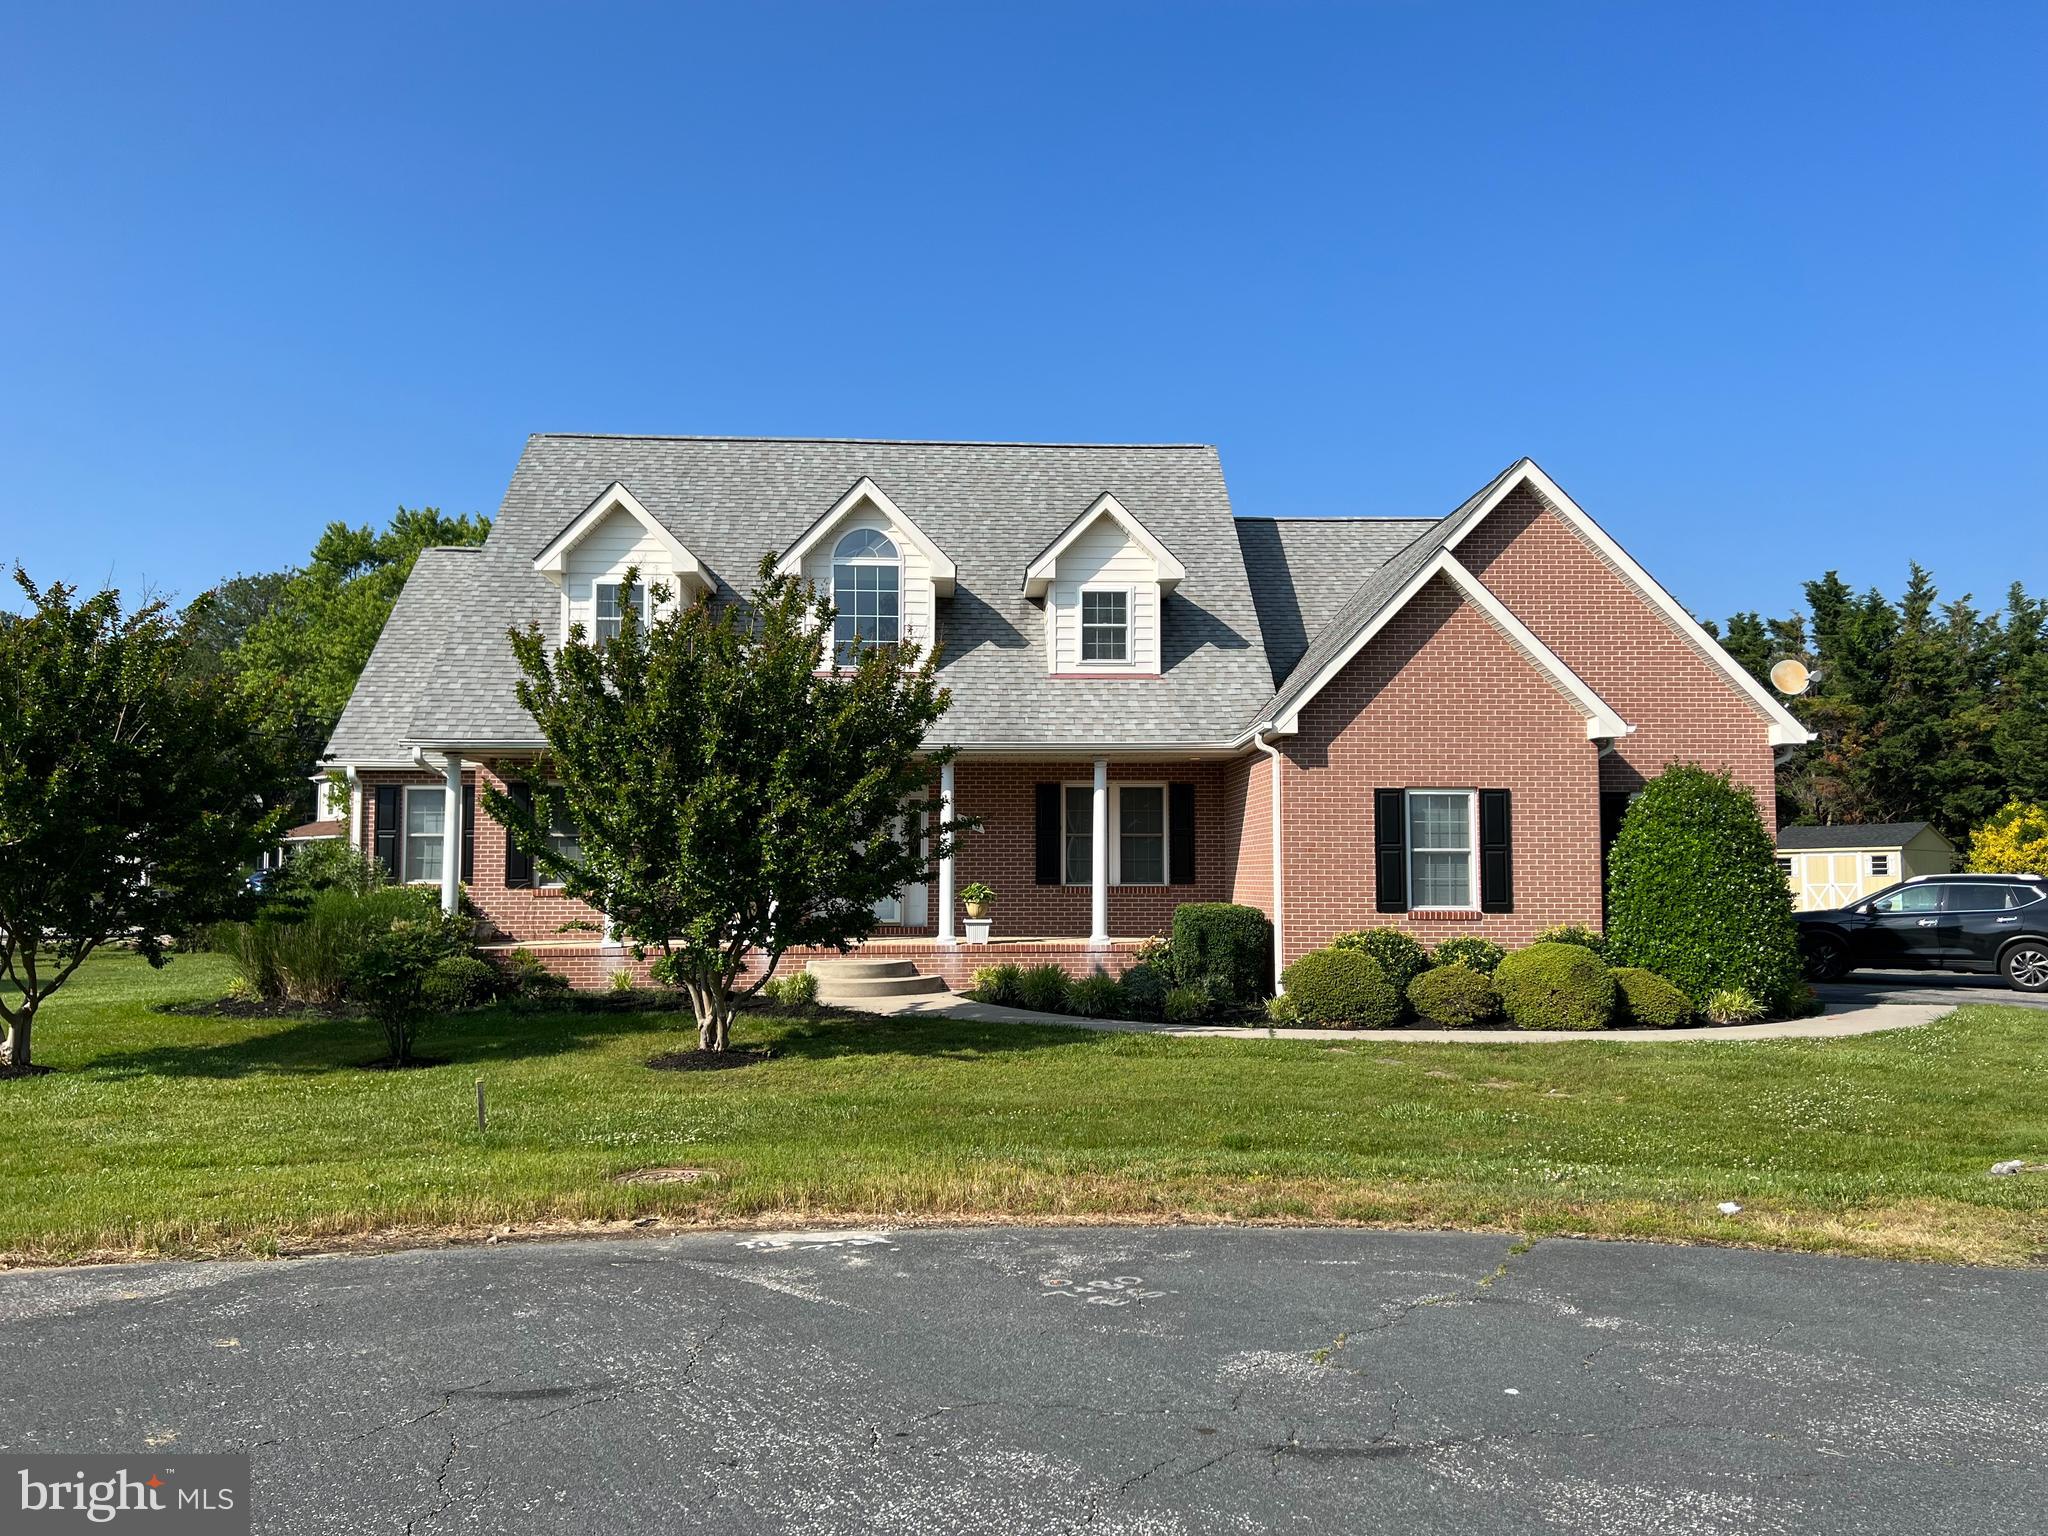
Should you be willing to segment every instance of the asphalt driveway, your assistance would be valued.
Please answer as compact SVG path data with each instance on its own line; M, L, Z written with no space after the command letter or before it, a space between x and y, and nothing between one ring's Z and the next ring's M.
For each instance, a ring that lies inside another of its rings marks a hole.
M2048 1312L2048 1272L1975 1271L1734 1251L1547 1241L1527 1250L1497 1235L1099 1228L704 1235L278 1262L134 1266L0 1276L0 1431L12 1450L254 1452L257 1530L269 1532L1190 1532L2033 1532L2048 1501L2048 1390L2038 1323Z
M1857 971L1841 982L1818 984L1815 989L1825 1002L1864 1005L1879 1003L1939 1004L1951 1007L1974 1003L2024 1006L2048 1009L2048 993L2027 994L2008 987L2000 977L1956 973L1901 971L1897 972Z

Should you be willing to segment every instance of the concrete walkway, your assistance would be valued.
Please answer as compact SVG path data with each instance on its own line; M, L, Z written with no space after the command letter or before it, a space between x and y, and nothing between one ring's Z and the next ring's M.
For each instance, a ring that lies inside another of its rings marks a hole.
M1061 1026L1115 1032L1135 1032L1210 1039L1365 1040L1418 1043L1512 1044L1611 1041L1656 1043L1838 1038L1923 1026L1955 1010L1948 1004L1829 1004L1823 1014L1803 1019L1730 1026L1710 1026L1669 1030L1634 1028L1584 1032L1519 1030L1509 1027L1455 1029L1407 1028L1353 1030L1168 1024L1154 1021L1093 1019L984 1004L950 993L895 999L874 999L863 1005L867 1011L892 1015L921 1015L973 1021Z

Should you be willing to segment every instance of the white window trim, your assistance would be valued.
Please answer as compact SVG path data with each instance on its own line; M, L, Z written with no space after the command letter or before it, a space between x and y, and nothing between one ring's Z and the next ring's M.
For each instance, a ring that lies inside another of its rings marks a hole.
M1892 878L1894 873L1892 867L1892 855L1888 853L1872 853L1867 856L1867 873L1870 878ZM1884 868L1879 867L1880 860L1884 862Z
M564 888L564 881L549 877L535 860L532 870L532 888L536 891L557 891ZM547 837L551 848L553 843L552 823ZM545 788L551 790L559 788L559 784L547 784ZM580 830L578 840L580 854Z
M1161 796L1162 840L1162 879L1157 882L1129 882L1133 888L1162 889L1171 886L1172 862L1171 790L1167 781L1117 781L1109 784L1108 826L1110 838L1107 882L1112 886L1122 886L1120 813L1122 792L1125 788L1158 790ZM1090 824L1087 831L1092 838L1092 781L1063 781L1061 797L1061 860L1062 884L1068 888L1083 889L1092 887L1092 877L1078 881L1067 878L1067 843L1072 831L1067 822L1068 790L1086 790L1091 796Z
M601 637L599 632L600 616L600 593L606 589L617 591L624 587L623 572L621 576L593 581L591 593L591 621L588 639L594 645ZM637 582L634 588L641 626L644 631L650 620L649 586L644 582Z
M409 875L411 845L414 839L411 831L410 802L414 795L430 795L443 804L443 829L437 839L442 845L442 858L445 858L446 822L446 785L411 784L403 787L400 818L399 859L400 884L409 885L432 885L438 888L441 882L441 859L437 858L434 870L431 875L415 879Z
M1136 588L1130 585L1115 583L1088 583L1077 588L1075 598L1076 636L1076 651L1071 671L1086 673L1102 670L1119 671L1134 671L1137 667L1136 619L1137 615ZM1109 593L1122 594L1125 600L1125 658L1119 661L1085 658L1085 597L1091 594Z
M837 531L827 563L826 598L838 607L836 568L840 565L893 568L897 574L896 603L897 640L893 643L899 647L912 641L908 619L909 576L903 550L905 541L888 522L862 518L851 522ZM860 556L841 561L836 554L838 545L854 534L863 531L878 532L896 550L893 559L873 556ZM828 671L843 670L839 657L836 632L828 638Z
M1477 790L1458 787L1417 787L1404 790L1403 811L1404 855L1407 861L1406 880L1409 889L1411 910L1458 912L1479 912L1480 855ZM1454 852L1459 850L1447 848L1419 849L1415 838L1414 799L1422 795L1463 795L1468 801L1468 886L1470 901L1460 904L1422 902L1415 899L1414 859L1417 852Z

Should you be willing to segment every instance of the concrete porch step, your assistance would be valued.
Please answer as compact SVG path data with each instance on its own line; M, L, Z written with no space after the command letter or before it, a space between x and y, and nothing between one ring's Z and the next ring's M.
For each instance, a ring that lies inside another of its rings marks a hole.
M823 1003L856 1003L869 1000L947 992L946 984L942 976L920 974L909 959L859 959L814 960L807 969L817 978L819 1000Z

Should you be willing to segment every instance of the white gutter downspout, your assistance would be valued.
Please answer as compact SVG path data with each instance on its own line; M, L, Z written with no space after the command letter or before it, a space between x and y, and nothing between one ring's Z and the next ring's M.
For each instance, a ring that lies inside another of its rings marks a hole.
M1272 775L1270 802L1270 823L1274 941L1274 976L1276 995L1285 995L1281 975L1284 968L1284 897L1281 789L1281 752L1266 739L1263 727L1253 732L1252 743L1270 759Z

